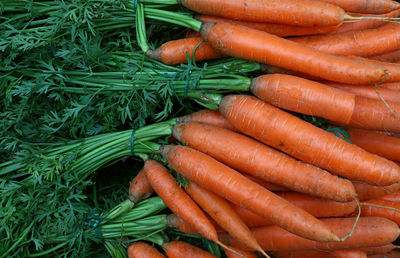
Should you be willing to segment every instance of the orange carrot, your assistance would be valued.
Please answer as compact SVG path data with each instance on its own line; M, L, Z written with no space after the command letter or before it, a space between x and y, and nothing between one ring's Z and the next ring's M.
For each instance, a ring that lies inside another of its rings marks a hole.
M175 214L171 214L167 216L168 222L168 227L174 228L178 228L180 231L185 233L190 234L200 235L200 233L189 223L177 215ZM215 220L207 216L212 225L214 226L217 232L222 232L224 231Z
M134 203L136 203L140 201L149 197L153 192L153 190L147 178L143 169L141 169L134 179L132 181L130 184L129 191L129 199Z
M336 31L340 26L319 26L309 27L295 26L282 24L257 22L245 21L214 16L205 15L201 15L196 18L205 23L213 22L214 23L230 23L251 28L269 33L280 37L297 36L323 34Z
M142 258L165 258L165 256L160 253L157 249L146 243L142 242L135 242L130 245L128 249L128 257L131 258L135 258L139 257Z
M368 256L367 255L364 251L360 250L352 249L345 249L343 250L321 251L279 251L273 252L273 256L277 258L309 258L313 257L324 258L365 258Z
M379 185L388 185L396 183L399 181L400 168L394 163L366 151L300 119L253 97L241 95L225 96L221 101L219 109L222 115L226 117L236 129L292 156L304 161L333 172L347 178Z
M398 191L397 193L389 194L382 196L377 199L381 200L388 201L395 203L400 203L400 194Z
M331 82L326 82L326 85L354 94L360 96L372 99L376 99L381 100L381 96L385 101L400 102L400 91L393 90L381 87L379 86L381 85L376 86L376 87L372 85L355 85L343 84Z
M176 64L187 63L187 55L191 58L193 57L193 53L197 45L198 46L195 52L195 60L198 61L207 60L222 57L222 55L216 51L208 44L204 42L200 44L200 42L204 40L200 37L193 38L187 38L169 41L163 44L155 50L150 50L145 54L152 58L160 61L165 64L173 65Z
M260 227L251 229L257 240L265 251L284 250L328 250L351 249L356 249L366 247L380 246L392 243L399 235L399 228L396 223L384 218L374 217L361 217L354 231L350 237L343 242L322 243L302 238L291 233L277 226L272 226ZM344 236L350 232L355 222L355 218L329 218L320 220L331 227L339 236ZM246 249L243 245L226 233L222 233L218 235L222 241L227 244L237 248Z
M392 83L385 83L379 84L380 89L381 88L384 88L393 90L400 91L400 84L399 82L396 82Z
M368 64L364 64L336 56L322 53L311 49L300 44L260 31L227 23L219 23L215 24L207 23L202 26L201 33L204 39L214 48L222 53L222 54L269 64L305 73L318 77L333 81L356 84L369 84L382 81L389 73L383 68Z
M361 216L366 217L366 216L371 217L381 217L386 218L394 222L398 225L400 225L400 213L398 210L400 210L400 203L396 203L388 201L376 199L374 200L370 200L366 201L364 206L363 204L361 207ZM377 205L397 209L397 210L390 209L381 207L371 206L373 205ZM373 204L371 205L367 205L369 204Z
M288 191L291 190L283 186L271 183L260 179L249 175L244 174L244 176L267 189L270 191L278 192L283 191Z
M248 179L239 173L205 154L188 147L168 145L170 146L163 146L160 150L163 156L168 162L173 169L195 183L205 188L238 205L245 207L261 216L270 220L271 222L299 235L307 238L322 242L339 240L331 230L313 216L302 210Z
M400 49L396 49L396 50L384 53L379 55L369 56L367 57L370 59L386 62L392 62L399 61L400 59Z
M368 56L381 54L387 52L400 48L400 23L388 23L377 28L351 32L338 33L333 35L322 35L302 37L293 38L292 41L296 42L322 52L331 54L342 55Z
M398 133L400 133L400 102L388 102L387 100L385 104L382 100L378 100L366 98L359 96L355 96L355 106L354 110L353 115L348 125L359 128L381 131L388 131Z
M368 0L319 0L325 2L326 2L337 5L344 9L345 11L352 12L356 12L376 14L380 14L388 12L400 8L400 4L394 1L390 0L376 0L372 1Z
M237 20L274 23L301 26L333 26L342 23L347 17L343 9L338 6L318 1L302 0L246 0L237 0L233 1L225 0L180 0L180 3L190 9L199 13L204 14L229 18Z
M266 257L268 257L255 240L246 224L239 217L232 208L227 201L213 193L199 186L192 182L189 182L186 188L186 191L196 203L212 217L224 230L250 248L254 251L258 251L262 253Z
M249 258L257 258L257 255L252 252L241 250L242 249L232 248L237 252L239 253L243 256L240 256L226 249L225 252L227 258L244 258L242 257Z
M353 185L350 181L342 179L316 167L296 160L248 137L225 129L204 124L192 122L178 125L173 128L173 134L175 138L191 147L209 155L218 160L235 169L266 181L281 185L296 191L340 201L349 201L354 199L356 195Z
M186 38L194 38L201 37L201 36L200 32L192 30L190 30L186 32L185 37Z
M355 102L355 95L338 89L333 88L323 84L294 76L282 74L272 74L260 76L252 80L251 89L252 93L261 99L275 106L300 113L322 117L335 122L346 124L350 121L353 113Z
M211 254L203 250L188 243L181 241L172 241L162 246L164 247L163 248L169 258L182 258L187 257L206 258L217 258L217 256Z
M354 128L347 128L348 133L349 131L350 136L349 140L355 144L368 151L376 154L391 160L395 160L400 161L400 140L399 138L387 136L373 131L366 130Z
M391 252L392 251L396 248L398 248L399 247L392 244L388 244L383 246L373 247L362 248L360 249L364 251L369 255L378 254Z
M367 254L362 250L352 249L347 249L345 250L334 250L330 252L332 256L332 258L367 258Z
M191 224L198 232L206 238L213 241L218 242L218 238L217 233L214 227L201 210L185 192L180 188L171 174L159 162L152 160L147 160L145 163L144 168L146 175L154 190L162 199L169 209Z
M385 253L378 254L367 256L370 258L399 258L400 256L400 252L398 251L391 251L393 252Z
M177 122L178 124L180 123L193 122L198 122L213 125L219 127L225 128L231 130L235 130L235 129L226 118L221 115L218 111L205 109L179 118Z
M257 227L262 226L273 225L270 221L245 208L239 206L235 204L231 203L231 205L232 207L245 224L249 227Z
M356 190L358 197L359 200L362 201L379 198L385 195L390 194L396 193L400 191L400 184L397 183L392 185L382 187L378 186L375 186L363 183L356 182L352 182Z

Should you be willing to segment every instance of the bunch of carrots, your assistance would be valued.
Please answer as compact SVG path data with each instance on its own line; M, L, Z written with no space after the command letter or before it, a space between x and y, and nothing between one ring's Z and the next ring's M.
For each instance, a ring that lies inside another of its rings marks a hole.
M194 18L178 14L176 21L172 21L173 12L161 9L158 17L149 17L178 23L196 31L189 33L187 38L165 43L158 49L147 49L146 54L167 64L184 63L188 57L199 61L228 56L255 61L263 64L262 72L270 73L252 79L251 92L256 96L242 95L229 95L219 99L218 111L206 110L177 119L171 134L180 145L160 145L156 151L159 155L158 161L146 158L144 168L132 182L130 190L130 199L135 202L151 195L153 190L174 214L169 219L169 225L189 234L199 234L223 247L228 257L256 257L256 252L266 257L361 257L383 254L398 256L394 242L399 235L400 215L400 64L394 63L400 59L400 26L396 20L400 13L400 4L392 0L358 1L345 0L315 1L306 0L252 1L182 0L178 3L200 14ZM180 241L172 241L161 246L168 257L216 257ZM346 128L346 134L335 135L301 119L292 112L321 117L331 124ZM129 257L165 257L159 250L143 242L137 242L128 248ZM184 186L179 185L173 175L178 175L188 180ZM145 13L146 0L139 1L139 7ZM179 2L159 0L160 4L171 5Z

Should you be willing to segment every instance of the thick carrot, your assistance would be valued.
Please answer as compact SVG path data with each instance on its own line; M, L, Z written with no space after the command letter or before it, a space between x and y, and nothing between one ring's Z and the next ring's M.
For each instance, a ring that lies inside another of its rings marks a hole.
M399 181L400 168L394 163L366 151L300 119L253 97L241 95L232 95L223 97L219 109L222 115L228 119L236 129L294 157L317 166L328 170L347 178L379 185L388 185L396 183Z
M266 257L268 257L258 244L252 235L248 227L235 212L226 200L215 194L199 186L192 182L189 182L186 188L186 191L196 203L212 217L224 230L250 248L254 251L258 251L262 253Z
M395 160L400 161L400 138L392 137L388 136L372 131L354 128L346 128L350 135L350 141L364 149L370 152L381 156L391 160Z
M356 96L355 101L355 106L354 110L353 115L348 125L359 128L381 131L388 131L398 133L400 133L400 102L392 102L386 101L386 104L381 100L372 99L366 98L360 96Z
M165 258L165 256L160 253L157 249L146 243L142 242L135 242L130 245L128 249L128 257L131 258L135 258L139 257L142 258Z
M202 14L224 17L237 20L274 23L301 26L333 26L342 23L347 17L343 9L335 5L324 3L319 1L303 0L237 0L233 1L227 0L180 0L180 3L190 9Z
M382 196L377 199L381 200L388 201L396 203L400 203L400 194L398 191L397 193L389 194Z
M238 205L240 205L268 219L273 223L304 237L322 242L339 240L328 227L308 213L296 207L285 200L248 179L239 173L205 154L188 147L168 145L170 146L163 146L160 150L163 156L174 170L181 174L190 180L205 188Z
M398 225L400 225L400 213L398 210L400 210L400 203L396 203L389 201L388 201L376 199L374 200L370 200L366 201L364 206L363 204L361 207L361 216L376 217L381 217L386 218L394 222ZM390 209L381 207L371 206L373 205L377 205L397 209L397 210ZM373 204L371 205L367 205L369 204Z
M288 110L310 115L322 117L341 124L348 124L352 116L355 104L355 95L317 82L290 75L280 74L269 74L260 76L252 80L251 89L252 93L261 99L275 106Z
M388 72L383 68L368 64L364 64L333 55L325 54L319 51L314 50L292 41L284 39L268 33L249 28L227 23L219 23L215 24L207 23L202 26L201 33L204 39L212 45L212 47L224 54L227 55L269 64L300 72L306 73L311 75L333 81L355 84L370 84L381 81L388 76Z
M291 190L283 186L271 183L263 180L259 178L254 177L249 175L244 174L244 176L267 189L270 191L278 192L283 191L289 191Z
M141 200L148 198L154 191L151 186L150 183L146 177L145 173L143 169L141 169L134 179L131 182L129 188L129 198L133 203L137 203Z
M290 250L328 250L351 249L356 249L366 247L380 246L392 243L399 235L399 228L396 223L384 218L374 217L361 217L351 236L343 242L322 243L302 238L291 233L277 226L272 226L260 227L251 229L257 240L265 251ZM330 218L328 219L320 219L325 223L331 227L339 236L344 236L350 232L355 222L355 218ZM218 235L223 242L234 247L246 249L243 245L226 233L222 233Z
M249 258L257 258L258 256L252 252L242 250L237 248L232 248L237 252L239 253L243 256L239 256L239 255L232 252L226 249L225 252L227 258L244 258L242 257Z
M385 101L400 102L400 91L393 90L381 87L379 86L381 85L376 86L376 87L372 85L357 85L343 84L331 82L326 82L326 85L337 88L338 89L360 96L372 99L376 99L381 100L381 96Z
M353 184L356 190L358 197L359 200L362 201L373 199L377 199L385 195L396 193L400 191L400 184L397 183L392 185L382 187L366 184L365 183L353 182Z
M195 60L198 61L207 60L222 57L222 54L216 51L208 44L204 42L202 44L203 38L199 37L192 38L186 38L175 40L169 41L163 44L155 50L150 50L145 54L152 58L160 61L165 64L173 65L176 64L187 63L187 55L192 59L194 50L196 49L195 54Z
M178 119L177 123L196 122L198 122L213 125L219 127L225 128L231 130L235 130L235 129L226 118L221 115L218 111L205 109L179 118Z
M400 252L398 251L391 251L393 252L385 253L378 254L367 256L370 258L399 258L400 256Z
M182 232L189 234L193 234L200 235L200 233L189 223L177 215L175 214L171 214L167 216L168 223L168 227L175 228L177 228ZM207 216L212 225L214 226L217 232L221 232L224 231L215 220L214 221L211 217Z
M173 134L175 138L191 147L209 155L218 160L235 169L266 181L281 185L293 190L313 195L340 201L349 201L354 199L356 195L353 185L349 180L342 179L316 167L296 160L248 137L222 128L214 127L210 125L192 122L178 125L173 127Z
M378 254L391 252L392 251L396 248L398 248L399 247L392 244L387 244L387 245L375 247L370 247L362 248L360 249L364 251L369 255Z
M322 251L277 251L272 253L274 257L279 258L309 258L313 257L324 258L365 258L368 256L367 255L364 251L355 249L346 249L342 250Z
M351 249L347 249L345 250L334 250L330 252L332 256L332 258L367 258L367 254L363 250Z
M187 257L206 258L217 258L217 256L213 255L208 252L190 244L182 241L172 241L162 246L164 247L163 248L169 258L180 258Z
M388 23L377 28L358 31L354 31L334 34L332 35L321 35L302 37L293 38L292 41L299 43L303 45L325 53L340 55L344 55L367 56L376 55L395 50L400 48L400 23Z
M368 0L319 0L325 2L326 2L337 5L344 9L345 11L350 12L370 13L373 14L381 14L389 12L395 9L399 9L400 8L400 4L394 1L390 0L376 0L372 1Z
M257 227L262 226L273 225L270 221L247 209L232 203L231 204L232 207L245 224L249 227Z
M214 23L230 23L239 25L251 28L269 33L280 37L297 36L312 35L319 34L323 34L336 31L340 26L321 26L307 27L287 25L283 24L269 23L255 22L245 21L214 16L205 15L201 15L196 18L205 23L213 22Z
M400 91L400 83L398 82L395 82L391 83L385 83L379 84L380 89L381 88L384 88L393 90Z
M170 210L181 217L188 222L202 235L206 238L213 241L218 242L218 238L217 233L214 227L202 211L194 202L178 185L172 175L168 172L166 168L156 161L152 160L147 160L145 163L144 168L146 175L154 190L162 199Z
M379 55L369 56L367 57L370 59L386 62L395 62L400 60L400 49L396 49L396 50L384 53Z

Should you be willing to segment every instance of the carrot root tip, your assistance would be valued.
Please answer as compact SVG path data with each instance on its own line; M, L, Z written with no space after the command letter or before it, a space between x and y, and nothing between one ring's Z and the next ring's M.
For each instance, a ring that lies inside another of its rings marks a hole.
M216 23L206 23L202 24L200 31L200 32L202 36L205 41L208 41L208 36L209 32L211 29L215 24Z
M184 123L180 123L182 124L178 124L173 127L172 131L173 137L179 141L181 141L182 132L183 132L185 125Z

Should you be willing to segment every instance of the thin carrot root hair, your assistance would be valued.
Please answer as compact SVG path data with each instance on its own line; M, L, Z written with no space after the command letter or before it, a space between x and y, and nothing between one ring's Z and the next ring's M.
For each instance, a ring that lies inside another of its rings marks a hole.
M242 257L246 258L245 256L234 249L224 244L218 240L219 241L214 241L223 248L228 250ZM271 258L267 255L266 257L267 257Z
M359 16L354 16L346 14L344 16L344 22L349 21L349 22L353 21L366 20L379 20L391 22L396 22L400 21L400 18L386 17L377 17Z
M399 115L395 112L394 111L385 100L382 95L378 92L377 87L380 85L378 84L374 84L374 89L377 94L382 101L392 114L397 118L399 118ZM390 75L390 72L389 73Z
M358 199L356 198L353 199L356 201L358 208L358 214L351 230L347 235L340 239L341 243L342 242L349 238L353 233L355 229L361 215L361 205Z

